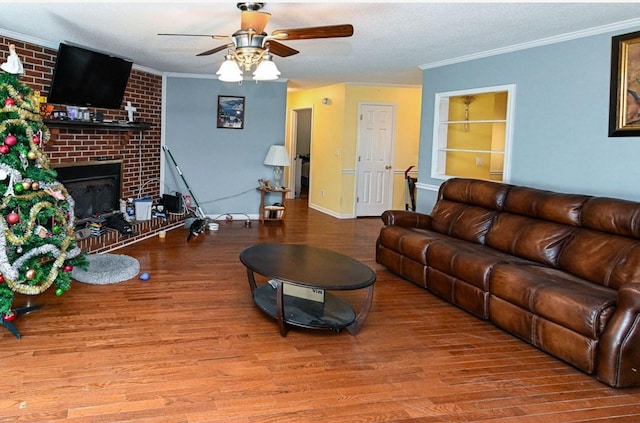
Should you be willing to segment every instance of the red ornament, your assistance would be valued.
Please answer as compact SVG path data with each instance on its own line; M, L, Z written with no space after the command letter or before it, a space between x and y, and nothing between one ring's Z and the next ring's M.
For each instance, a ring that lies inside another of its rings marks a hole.
M7 222L12 225L17 223L20 221L20 217L18 213L14 212L12 212L8 214L6 218Z
M9 134L11 135L7 135L4 139L4 144L8 146L12 146L16 144L17 142L17 138L13 135Z
M63 271L69 273L67 272L71 272L73 270L73 266L68 264L63 267Z
M34 144L37 145L41 144L40 143L40 137L38 135L34 135L32 139Z
M13 310L3 316L3 320L9 322L13 321L17 316L17 315Z
M15 104L15 101L11 98L6 98L4 101L5 106L11 106Z
M4 283L4 277L1 273L0 275L0 284L3 283Z
M10 147L4 144L3 144L1 145L0 146L0 154L5 154L9 153Z

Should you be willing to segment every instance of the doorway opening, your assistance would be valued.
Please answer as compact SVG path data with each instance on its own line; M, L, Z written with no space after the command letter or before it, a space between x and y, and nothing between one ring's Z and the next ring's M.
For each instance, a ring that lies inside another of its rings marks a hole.
M302 108L292 110L292 144L293 164L291 171L292 184L294 189L294 198L308 198L311 179L311 149L312 127L313 112L312 108Z

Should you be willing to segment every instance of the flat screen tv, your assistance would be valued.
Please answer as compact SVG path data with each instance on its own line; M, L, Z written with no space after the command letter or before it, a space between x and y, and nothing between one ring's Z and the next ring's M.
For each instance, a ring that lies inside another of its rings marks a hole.
M108 54L61 42L59 48L48 97L48 103L74 106L116 109L120 108L132 66L132 62L128 60Z

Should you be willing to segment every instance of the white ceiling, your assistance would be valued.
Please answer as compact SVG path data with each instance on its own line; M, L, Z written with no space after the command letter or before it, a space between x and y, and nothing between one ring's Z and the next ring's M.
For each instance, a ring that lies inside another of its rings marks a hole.
M288 41L283 43L300 51L296 56L273 58L292 89L310 88L342 82L421 85L421 66L426 67L476 56L495 50L502 51L543 40L547 42L577 35L640 25L640 4L633 2L572 3L482 2L279 2L268 2L263 10L273 14L265 32L283 29L351 23L355 34L349 38ZM24 0L17 2L1 1L0 33L56 48L59 42L66 41L133 59L137 66L160 72L213 75L223 60L224 52L197 58L197 54L226 42L203 37L158 37L159 32L196 33L230 35L240 27L240 13L235 2L157 1L63 1L35 2Z

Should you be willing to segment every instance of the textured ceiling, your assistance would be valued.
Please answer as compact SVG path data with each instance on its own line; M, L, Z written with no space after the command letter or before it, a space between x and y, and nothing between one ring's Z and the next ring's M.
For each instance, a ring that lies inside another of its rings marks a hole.
M384 2L268 2L263 10L273 14L265 32L281 29L351 23L354 27L354 35L350 38L288 41L283 43L300 51L297 55L274 59L292 89L309 88L344 82L421 85L421 66L427 66L487 52L602 27L615 29L640 25L640 3L568 3L404 2L400 3ZM1 1L0 34L10 36L27 35L29 39L54 48L63 40L132 59L137 65L160 72L213 75L223 60L224 52L197 58L197 53L217 47L225 42L206 38L157 36L161 32L196 33L230 35L240 27L240 13L234 2L90 1L33 2L24 0L19 2Z

